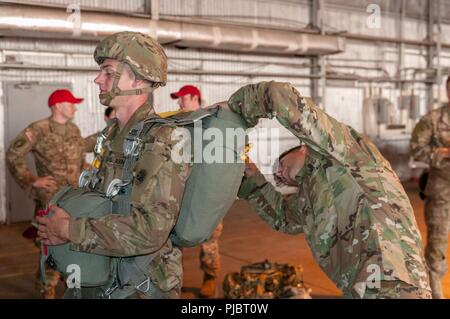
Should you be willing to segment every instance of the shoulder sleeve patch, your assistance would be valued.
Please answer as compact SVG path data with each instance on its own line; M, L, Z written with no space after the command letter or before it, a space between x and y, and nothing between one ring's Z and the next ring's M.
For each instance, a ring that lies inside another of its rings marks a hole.
M20 148L27 143L26 139L24 137L20 137L22 138L17 139L14 144L13 147L17 149L18 148Z

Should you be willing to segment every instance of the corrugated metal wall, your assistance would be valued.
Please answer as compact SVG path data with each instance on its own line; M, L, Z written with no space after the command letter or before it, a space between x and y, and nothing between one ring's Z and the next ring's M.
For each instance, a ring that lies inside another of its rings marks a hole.
M89 8L122 12L133 13L145 13L146 9L146 0L128 0L124 1L110 0L50 0L38 0L31 1L23 0L18 0L14 2L21 3L35 3L39 5L51 5L61 7L78 6L82 9L84 8L88 9Z
M310 94L310 80L292 76L309 74L311 70L303 65L310 60L298 57L281 57L196 50L167 47L170 74L168 85L155 91L155 109L160 112L177 109L176 101L170 99L169 94L188 83L198 86L203 93L204 105L225 100L236 90L243 85L264 80L274 80L292 82L304 96ZM0 158L4 158L4 104L3 83L9 81L72 82L74 93L87 99L80 107L75 120L84 136L101 129L104 125L102 115L104 109L97 100L98 89L93 83L96 65L92 58L95 43L84 42L19 39L4 38L0 43L0 63L14 59L17 64L47 66L50 70L10 70L0 69ZM304 27L309 21L308 1L231 0L227 1L203 0L160 0L160 18L198 18L214 21L240 22L294 28ZM344 53L327 57L328 71L365 76L379 76L386 73L394 78L398 67L398 44L379 42L374 43L350 40ZM352 81L334 81L328 81L325 99L327 112L358 130L362 130L362 102L372 92L379 92L395 103L400 92L394 83L356 83ZM369 15L361 4L373 1L360 1L358 9L346 9L344 1L330 0L325 13L325 23L327 30L343 31L371 35L395 37L397 25L393 13L383 11L381 29L368 29L366 22ZM83 7L134 13L147 13L150 1L141 0L123 1L105 1L85 0L76 2ZM406 46L405 51L404 67L426 67L425 48ZM426 23L410 17L405 19L405 38L421 40L426 36ZM425 84L417 83L406 87L421 96L421 107L424 114L426 105ZM450 53L445 49L440 56L441 66L450 66ZM0 190L0 222L4 220L5 204L4 192ZM74 1L47 0L36 2L40 4L48 3L66 6ZM78 68L92 68L92 71L73 71L54 70L59 66ZM443 25L443 42L450 42L450 25ZM4 161L0 165L0 189L4 191ZM445 101L445 89L442 84L439 91L440 100ZM263 77L257 75L262 72L274 75ZM231 71L238 75L225 75Z
M222 1L200 0L165 0L160 2L160 13L161 17L187 18L186 17L200 18L217 22L223 21L230 22L239 22L260 25L267 25L280 27L297 28L304 28L308 22L308 18L309 11L305 1L287 1L247 0L234 0Z

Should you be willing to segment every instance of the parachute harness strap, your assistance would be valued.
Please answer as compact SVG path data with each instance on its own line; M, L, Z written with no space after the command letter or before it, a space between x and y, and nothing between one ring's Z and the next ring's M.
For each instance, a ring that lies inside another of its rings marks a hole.
M100 99L106 99L105 102L106 105L110 105L111 101L117 96L121 96L140 95L147 92L152 92L155 88L154 86L150 85L146 87L141 88L132 90L121 90L118 86L118 84L122 75L124 67L124 63L119 63L117 69L114 74L114 79L112 87L110 91L100 94Z

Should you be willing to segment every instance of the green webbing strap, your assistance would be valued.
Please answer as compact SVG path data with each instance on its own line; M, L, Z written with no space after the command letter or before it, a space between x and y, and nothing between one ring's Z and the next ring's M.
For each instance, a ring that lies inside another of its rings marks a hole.
M100 94L100 99L106 99L105 103L106 105L110 105L111 101L117 96L140 95L147 92L152 92L155 88L154 86L150 85L146 87L133 90L121 90L118 86L123 70L124 65L122 64L124 63L119 63L116 71L114 74L114 79L112 87L110 91L103 93Z
M139 158L142 145L141 134L144 127L144 122L140 122L131 129L126 138L123 145L123 152L125 160L122 173L122 182L126 185L124 185L119 193L117 201L118 213L122 215L128 215L131 210L131 195L132 187L133 171L134 165Z
M125 157L122 175L122 180L125 185L124 185L119 193L116 203L113 207L113 213L117 213L123 215L128 215L131 211L131 197L133 177L133 169L142 152L144 146L143 139L151 127L158 122L159 118L154 118L154 121L150 120L141 122L132 128L126 138L123 147L124 159Z

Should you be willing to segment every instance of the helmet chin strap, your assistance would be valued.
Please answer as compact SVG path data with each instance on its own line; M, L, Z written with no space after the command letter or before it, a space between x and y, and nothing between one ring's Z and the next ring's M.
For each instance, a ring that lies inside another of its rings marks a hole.
M110 91L103 93L98 94L102 104L109 107L113 99L117 96L121 96L140 95L147 92L151 92L156 88L150 85L146 87L132 90L121 90L118 86L119 81L123 71L123 63L119 63L114 75L114 79L112 87Z

